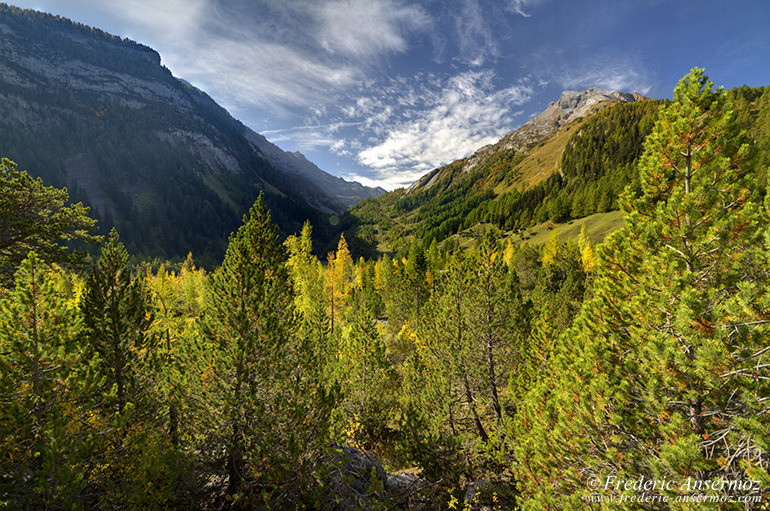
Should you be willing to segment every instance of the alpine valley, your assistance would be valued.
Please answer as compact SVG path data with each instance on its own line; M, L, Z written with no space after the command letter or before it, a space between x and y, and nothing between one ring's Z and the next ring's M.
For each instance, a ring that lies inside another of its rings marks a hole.
M0 4L0 372L0 509L162 510L467 511L768 509L770 494L770 235L770 86L719 88L701 67L693 67L678 80L670 100L596 87L566 92L523 125L465 157L431 170L407 187L387 192L331 176L297 152L285 152L232 117L203 92L169 73L153 49L58 17ZM250 13L243 25L272 34L285 14L314 34L285 30L279 35L352 60L367 42L376 55L388 43L392 61L369 62L391 71L393 52L409 50L400 32L434 29L445 2L248 1L192 3L219 21ZM482 88L463 80L446 96L461 108L445 116L446 98L427 90L425 105L412 96L409 76L387 81L376 103L390 113L412 106L428 110L367 131L371 104L344 105L350 130L337 141L345 151L378 149L372 176L388 166L409 132L484 142L496 139L466 129L444 130L446 122L515 119L504 103L529 86L529 75L498 90L490 71ZM515 1L499 13L511 27L540 27L579 0ZM470 150L443 157L423 137L411 151L423 170ZM666 12L679 2L645 2L643 14ZM637 3L617 2L599 18L612 20ZM658 15L666 31L696 34ZM124 3L104 2L103 7L125 14ZM426 73L416 77L439 87L442 80ZM456 21L478 27L478 17ZM279 71L280 85L294 77ZM698 7L713 14L713 2Z

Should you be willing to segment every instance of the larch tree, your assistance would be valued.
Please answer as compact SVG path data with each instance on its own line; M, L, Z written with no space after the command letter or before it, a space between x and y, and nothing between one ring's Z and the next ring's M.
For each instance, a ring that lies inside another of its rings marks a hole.
M346 241L343 234L338 243L336 251L329 253L327 257L328 265L326 275L326 282L328 302L330 311L329 313L332 335L341 328L344 308L349 302L354 282L354 264Z
M317 362L320 368L324 367L331 351L328 345L330 330L330 321L327 311L327 304L331 299L331 295L327 297L324 270L320 262L312 253L312 228L309 222L304 223L300 236L290 235L284 243L289 254L287 264L294 287L295 295L295 307L300 316L299 334L306 339L312 338L313 348L317 356Z

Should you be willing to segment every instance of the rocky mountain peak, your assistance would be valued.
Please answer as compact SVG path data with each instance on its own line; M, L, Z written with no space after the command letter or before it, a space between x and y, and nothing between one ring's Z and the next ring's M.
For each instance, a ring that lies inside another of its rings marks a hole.
M530 121L526 125L537 125L550 124L559 127L585 115L590 113L592 106L602 102L614 100L623 103L636 101L645 97L637 93L628 93L592 87L584 91L564 91L557 102L553 103L543 112Z
M500 151L514 150L518 152L525 151L556 134L559 129L575 120L595 113L614 104L631 102L648 99L640 94L607 90L596 87L592 87L583 91L564 91L557 102L551 103L545 110L516 130L507 134L496 144L483 147L470 157L463 169L464 172L470 172L493 154Z
M462 173L468 173L482 165L495 154L513 150L518 153L526 152L542 142L557 134L560 128L582 117L592 115L612 105L650 99L638 93L631 93L608 90L596 87L591 87L583 91L564 91L556 102L551 103L545 110L517 129L507 134L497 143L482 147L466 160L462 166ZM409 193L435 185L443 176L442 169L435 169L412 184L407 191Z

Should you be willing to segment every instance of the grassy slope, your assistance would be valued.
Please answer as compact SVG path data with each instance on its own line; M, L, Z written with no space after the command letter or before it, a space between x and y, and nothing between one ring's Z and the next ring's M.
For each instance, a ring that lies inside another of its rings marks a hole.
M551 237L556 236L565 241L571 240L576 242L584 225L592 244L596 245L601 242L612 232L622 227L624 220L624 214L620 211L612 211L605 213L600 213L561 224L555 224L545 223L536 225L517 234L510 232L504 233L494 225L488 224L480 224L459 233L448 240L458 239L462 248L470 248L482 234L491 230L500 238L511 238L516 245L528 244L532 246L544 245Z
M555 135L524 153L524 158L511 168L495 169L480 179L477 186L480 190L494 185L493 191L496 197L514 190L528 189L537 185L555 173L559 172L562 156L571 136L582 128L586 120L595 113L619 102L611 101L595 105L586 116L560 128ZM516 243L543 244L554 232L564 239L577 239L581 228L585 224L589 236L594 243L603 239L610 232L622 226L622 215L618 211L600 214L558 225L552 230L547 230L544 224L532 227L520 235L510 233ZM384 226L382 221L374 224L377 235L377 250L381 253L393 252L394 239L388 239L387 232L397 226L396 240L406 240L411 239L414 226L413 219L419 208L405 213L397 213L393 206L398 199L405 194L405 190L396 190L377 199L382 204L378 207L379 213L389 217L388 226ZM458 172L456 165L465 160L459 160L439 170L435 176L435 185L445 189L453 179L463 179L464 175ZM462 247L473 243L473 233L479 229L493 229L502 236L502 232L493 225L475 226L447 239L459 239Z

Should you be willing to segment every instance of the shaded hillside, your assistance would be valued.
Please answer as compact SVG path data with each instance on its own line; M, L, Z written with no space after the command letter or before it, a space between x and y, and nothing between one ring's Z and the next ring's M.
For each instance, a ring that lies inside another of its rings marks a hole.
M337 188L319 186L318 180L333 178L308 162L289 165L297 156L284 152L241 124L201 91L171 75L153 49L61 18L2 5L0 11L0 154L17 162L19 167L57 187L68 186L72 199L89 205L105 231L116 225L131 251L144 256L182 257L189 251L208 265L216 264L223 254L227 239L261 191L277 223L285 233L297 232L307 218L317 226L315 233L323 241L327 235L325 213L341 211L352 202L381 193L355 183L335 182Z

